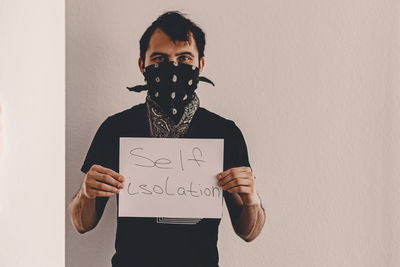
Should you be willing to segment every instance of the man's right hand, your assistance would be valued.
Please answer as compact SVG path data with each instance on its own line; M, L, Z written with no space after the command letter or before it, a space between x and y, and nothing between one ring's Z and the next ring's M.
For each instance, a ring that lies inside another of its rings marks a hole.
M94 199L98 196L109 197L119 193L119 189L121 189L124 187L123 183L125 179L122 175L108 168L103 167L95 164L89 170L86 175L81 189L84 196L90 199Z

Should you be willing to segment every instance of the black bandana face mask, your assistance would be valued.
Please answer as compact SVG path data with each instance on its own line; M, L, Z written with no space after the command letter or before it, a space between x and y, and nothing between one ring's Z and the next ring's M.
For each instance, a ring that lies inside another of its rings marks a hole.
M146 89L152 100L154 100L163 110L169 117L173 119L175 123L178 123L184 111L184 107L194 99L194 92L197 87L199 81L204 81L214 85L214 83L207 78L199 76L199 68L193 65L185 64L172 61L164 62L150 65L144 68L144 74L146 85L141 85L130 88L128 87L129 90L139 92Z

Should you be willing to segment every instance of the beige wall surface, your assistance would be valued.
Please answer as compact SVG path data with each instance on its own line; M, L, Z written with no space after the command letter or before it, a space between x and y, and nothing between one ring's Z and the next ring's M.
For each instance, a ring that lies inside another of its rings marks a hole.
M147 26L164 11L176 9L186 13L206 31L206 62L203 74L215 82L216 88L203 83L197 89L201 106L236 122L244 134L248 148L250 161L257 177L257 190L261 196L267 213L267 219L261 235L251 243L246 243L235 235L228 216L224 216L220 226L219 241L220 263L222 267L264 266L279 267L341 266L350 267L381 266L400 267L400 229L399 225L400 213L400 140L399 47L400 41L399 0L350 0L328 1L315 0L249 1L140 1L66 0L66 105L66 205L84 180L80 168L95 132L105 117L144 102L145 93L130 93L125 87L143 83L137 64L139 53L138 41ZM83 235L78 234L66 216L66 261L68 267L83 266L108 267L113 254L116 224L116 202L114 196L108 203L101 221L95 229Z

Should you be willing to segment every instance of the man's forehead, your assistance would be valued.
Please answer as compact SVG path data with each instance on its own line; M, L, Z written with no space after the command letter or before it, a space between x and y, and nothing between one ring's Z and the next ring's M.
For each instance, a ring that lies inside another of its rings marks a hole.
M195 41L191 32L189 36L190 44L186 41L182 41L176 40L178 41L173 42L170 37L161 30L162 29L157 28L152 35L150 39L149 46L147 50L147 53L159 52L168 54L173 52L178 53L185 51L190 51L194 53L192 54L197 54L197 49Z

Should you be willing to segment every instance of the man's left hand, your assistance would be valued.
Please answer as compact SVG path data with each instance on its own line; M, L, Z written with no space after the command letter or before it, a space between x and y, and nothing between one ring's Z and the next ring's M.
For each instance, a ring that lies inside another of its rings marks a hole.
M238 193L243 202L244 205L254 205L260 203L260 200L256 192L255 188L255 184L254 175L250 167L234 167L218 174L217 176L218 182L217 184L223 189L231 193Z

